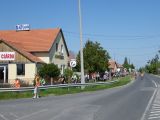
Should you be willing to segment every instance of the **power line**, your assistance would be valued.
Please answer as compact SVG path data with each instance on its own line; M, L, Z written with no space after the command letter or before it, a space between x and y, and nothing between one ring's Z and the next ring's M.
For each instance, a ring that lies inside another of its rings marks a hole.
M91 37L93 36L89 37L83 36L83 39L90 40L101 41L99 40L108 41L116 41L120 42L125 41L139 41L144 40L148 41L159 40L160 36L158 37L159 36L155 37L157 36L150 38L151 37L141 38L136 38L138 37L132 38L134 37L130 38L124 38L118 37L120 38L116 37L118 38L113 38L109 37L111 38L107 37L109 38L105 37L106 38L102 37L104 38L96 37L98 38L94 37ZM75 39L75 40L79 38L79 36L72 36L65 34L65 38L71 39L69 38L74 39Z
M124 50L129 49L133 50L142 49L154 49L159 47L156 45L152 45L154 46L144 46L136 47L132 47L124 48L126 47L122 48L115 47L111 48L113 47L107 47L107 49L112 49L110 50L115 49L120 49Z
M153 52L151 53L139 54L124 54L114 53L115 55L122 56L132 56L135 57L133 56L139 57L137 56L143 57L149 55L155 55L156 53L157 52Z
M143 35L111 35L97 34L91 34L85 33L82 35L86 38L91 37L96 37L111 38L116 38L117 40L117 38L121 39L119 38L123 39L121 38L126 39L132 39L130 38L135 39L144 39L159 38L160 36L160 34L156 35L147 35L149 36ZM79 34L75 32L72 32L63 30L64 33L69 35L73 35L79 37Z

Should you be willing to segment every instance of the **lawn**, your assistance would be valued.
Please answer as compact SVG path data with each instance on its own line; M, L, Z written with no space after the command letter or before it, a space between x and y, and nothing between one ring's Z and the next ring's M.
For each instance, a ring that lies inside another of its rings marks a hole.
M115 87L125 85L130 82L132 78L130 77L132 76L128 76L121 78L117 81L113 83L109 84L95 85L93 85L85 86L84 89L81 89L81 87L73 87L69 86L71 87L59 88L52 88L40 90L40 96L42 97L50 95L57 95L72 94L77 93L90 91L94 91L106 89ZM26 92L1 92L0 95L0 100L11 99L28 98L32 98L33 94L33 91L28 91Z

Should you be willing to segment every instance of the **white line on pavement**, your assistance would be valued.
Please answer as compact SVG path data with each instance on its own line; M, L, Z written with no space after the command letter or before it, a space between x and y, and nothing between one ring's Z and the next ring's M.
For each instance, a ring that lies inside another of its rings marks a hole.
M153 106L156 107L160 107L160 104L155 104L154 102Z
M152 116L160 116L160 114L150 114L149 116L151 117Z
M160 106L152 106L152 109L160 109Z
M151 112L160 111L160 109L151 109Z
M158 85L157 84L153 79L152 82L155 86L157 89Z
M43 109L41 110L28 115L20 117L21 118L15 119L17 120L21 120L25 118L27 118L40 113L43 112L48 111L48 109Z
M149 102L145 110L145 111L142 116L140 120L145 120L145 115L146 117L147 112L149 109L154 98L158 90L159 89L155 89L153 94L149 101Z
M0 114L0 117L4 119L5 120L9 120L5 117L3 116L5 115Z
M151 111L153 112L149 112L152 113L160 113L160 111Z
M18 118L18 116L16 114L12 113L9 114L13 116L16 118Z
M147 119L153 119L160 118L160 116L156 116L158 117L150 117Z

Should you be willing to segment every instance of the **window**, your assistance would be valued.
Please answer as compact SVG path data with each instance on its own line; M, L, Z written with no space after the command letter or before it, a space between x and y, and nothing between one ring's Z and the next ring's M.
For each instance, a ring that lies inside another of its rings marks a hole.
M58 50L58 43L56 43L56 53Z
M61 74L64 74L65 65L61 65L60 70L61 68Z
M61 53L63 56L63 45L61 45Z
M25 64L17 64L17 75L25 75Z

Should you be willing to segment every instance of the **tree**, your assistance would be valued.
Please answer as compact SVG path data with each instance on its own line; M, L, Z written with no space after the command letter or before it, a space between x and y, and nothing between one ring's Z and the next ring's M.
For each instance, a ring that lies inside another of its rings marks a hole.
M108 60L110 57L108 52L101 47L100 43L96 42L95 43L89 40L86 43L84 49L83 47L84 63L84 67L85 71L90 72L88 73L97 72L102 72L106 71L106 70L108 67ZM77 65L76 67L79 72L80 70L80 51L77 56Z
M67 80L68 83L71 83L71 78L73 74L73 71L70 69L68 68L64 70L64 75Z
M135 69L135 67L133 63L130 65L131 69Z
M125 68L129 71L130 68L132 70L135 69L135 67L133 63L131 64L129 63L127 58L126 56L124 60L123 67Z
M128 71L130 67L130 66L128 62L128 61L127 57L125 57L123 65L123 67L127 69Z
M38 74L42 77L44 78L49 77L51 80L51 84L53 84L53 78L58 77L60 75L60 71L58 67L56 67L58 66L52 63L50 64L45 64L40 67L38 71Z
M158 54L155 55L155 57L148 61L146 66L145 67L145 71L149 73L156 74L160 73L159 72L160 64L159 57L160 51L159 49Z

